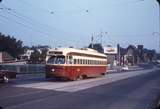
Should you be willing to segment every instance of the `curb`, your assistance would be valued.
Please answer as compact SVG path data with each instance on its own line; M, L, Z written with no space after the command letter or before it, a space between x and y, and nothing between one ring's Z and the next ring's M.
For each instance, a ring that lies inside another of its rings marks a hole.
M108 73L119 73L126 72L137 71L144 70L144 68L137 68L139 69L134 69L122 70L108 70Z

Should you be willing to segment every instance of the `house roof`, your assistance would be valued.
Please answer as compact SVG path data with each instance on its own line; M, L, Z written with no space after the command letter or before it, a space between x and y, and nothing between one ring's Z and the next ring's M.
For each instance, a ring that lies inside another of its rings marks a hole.
M136 50L137 49L134 45L130 45L126 48L128 49L132 49Z

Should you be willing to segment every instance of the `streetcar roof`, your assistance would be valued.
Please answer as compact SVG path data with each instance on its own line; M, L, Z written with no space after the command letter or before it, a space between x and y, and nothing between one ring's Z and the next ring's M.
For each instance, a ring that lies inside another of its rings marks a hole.
M72 53L80 53L84 54L93 55L105 57L108 57L106 55L97 51L93 49L87 48L82 49L70 48L58 48L54 49L50 49L49 52L51 51L56 52L62 52L64 56L65 55L66 57L67 54Z

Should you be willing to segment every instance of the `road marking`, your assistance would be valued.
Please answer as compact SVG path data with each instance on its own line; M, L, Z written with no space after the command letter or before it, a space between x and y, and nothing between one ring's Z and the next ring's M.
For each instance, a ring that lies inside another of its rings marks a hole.
M29 84L15 85L15 87L34 88L39 89L44 89L58 91L70 92L74 92L78 91L83 90L94 87L106 84L117 81L129 78L140 75L148 73L159 69L155 68L153 69L137 71L128 72L120 73L107 74L105 77L100 78L88 79L79 81L63 82L49 82L33 83Z

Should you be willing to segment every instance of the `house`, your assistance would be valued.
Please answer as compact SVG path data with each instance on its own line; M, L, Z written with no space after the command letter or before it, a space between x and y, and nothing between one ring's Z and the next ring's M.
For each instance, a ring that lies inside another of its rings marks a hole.
M4 63L13 62L15 60L11 55L6 52L0 52L0 63Z
M24 54L23 53L20 57L21 60L30 60L30 57L33 52L35 51L33 50L27 49Z
M120 55L119 58L120 58L119 61L119 65L122 66L127 65L127 61L126 57L127 49L125 48L120 47L119 50L120 53L118 54Z
M133 65L137 64L138 53L137 49L134 45L130 45L127 47L126 58L125 56L127 63L127 65Z
M156 54L155 50L152 50L144 49L144 62L151 62L152 61L156 58Z
M150 62L156 58L156 57L155 53L156 54L155 50L151 50L143 48L143 45L138 45L137 47L133 45L129 45L127 48L123 48L119 46L119 45L118 43L117 47L107 46L108 47L103 47L104 51L104 52L107 56L108 64L110 64L112 66L116 61L116 65L124 66L127 65L131 66L134 65L145 62Z
M129 45L127 48L123 48L119 46L118 49L117 62L118 60L119 65L123 66L128 65L133 65L144 62L144 52L143 45L138 45L137 47L133 45Z

